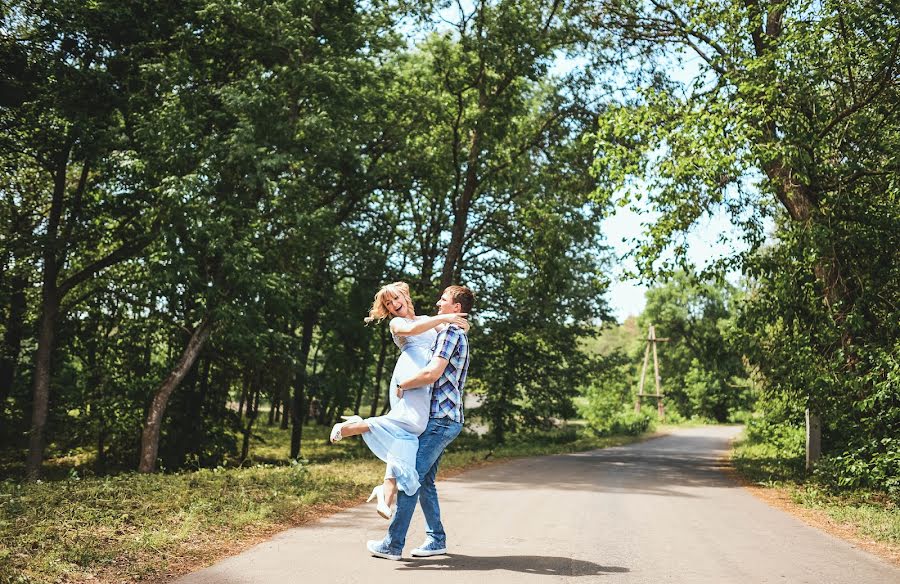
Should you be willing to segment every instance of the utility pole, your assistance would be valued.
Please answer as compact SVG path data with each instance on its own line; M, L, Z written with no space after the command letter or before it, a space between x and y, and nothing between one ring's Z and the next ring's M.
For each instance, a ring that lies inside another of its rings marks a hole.
M656 338L655 325L650 325L648 333L647 341L639 385L639 390L635 400L635 412L639 412L641 408L641 398L646 397L656 398L657 403L658 417L659 421L664 419L664 408L663 399L664 395L661 391L661 380L659 371L657 349L657 343L664 342L669 342L670 338ZM651 348L652 347L654 369L655 385L656 394L644 394L644 388L645 380Z

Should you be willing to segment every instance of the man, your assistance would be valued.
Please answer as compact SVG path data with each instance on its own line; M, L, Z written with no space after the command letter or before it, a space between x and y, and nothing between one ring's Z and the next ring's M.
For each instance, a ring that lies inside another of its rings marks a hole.
M420 436L416 464L421 486L415 494L409 496L400 490L387 535L382 541L370 540L367 544L368 551L374 556L392 560L400 560L409 526L416 504L419 498L426 523L427 540L412 552L413 557L426 557L446 553L446 534L442 525L435 479L440 459L445 449L461 432L463 425L463 391L469 364L469 346L467 336L458 326L450 325L437 336L431 361L413 377L400 381L394 389L400 396L405 389L432 385L430 417L425 430ZM470 313L474 302L474 293L465 286L450 286L444 290L437 304L439 314Z

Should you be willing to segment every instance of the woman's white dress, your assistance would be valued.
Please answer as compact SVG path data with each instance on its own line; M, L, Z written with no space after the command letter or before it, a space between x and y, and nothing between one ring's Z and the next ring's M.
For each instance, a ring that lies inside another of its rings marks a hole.
M397 397L395 387L397 382L410 378L431 360L433 347L437 334L433 328L421 334L403 337L392 336L395 343L402 350L395 366L389 388L390 412L383 416L369 418L364 421L370 428L369 432L362 434L364 440L374 454L387 464L385 478L396 478L398 489L411 496L421 486L415 464L418 447L418 437L425 429L430 415L431 385L404 391L402 399Z

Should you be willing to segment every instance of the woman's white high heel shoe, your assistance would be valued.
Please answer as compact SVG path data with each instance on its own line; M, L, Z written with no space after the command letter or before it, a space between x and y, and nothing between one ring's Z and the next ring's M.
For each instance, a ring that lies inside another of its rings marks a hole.
M345 417L345 421L340 423L335 424L332 429L330 435L330 439L331 443L335 443L343 439L343 437L341 433L341 429L345 426L354 423L363 421L360 416L354 415L355 416Z
M390 520L392 516L392 510L386 503L384 493L383 485L377 485L373 490L366 502L371 502L372 500L377 498L376 512L385 519Z

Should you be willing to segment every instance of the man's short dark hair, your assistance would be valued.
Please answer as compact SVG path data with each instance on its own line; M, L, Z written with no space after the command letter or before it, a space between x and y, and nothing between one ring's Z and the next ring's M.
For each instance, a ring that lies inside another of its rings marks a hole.
M455 285L450 285L443 292L450 292L453 303L459 303L461 306L461 312L470 313L474 304L475 296L471 289L465 286Z

